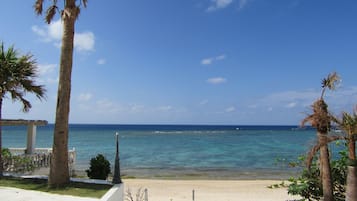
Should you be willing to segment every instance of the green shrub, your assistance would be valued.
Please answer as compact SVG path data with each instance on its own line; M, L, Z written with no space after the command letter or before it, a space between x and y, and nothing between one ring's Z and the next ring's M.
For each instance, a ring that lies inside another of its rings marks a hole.
M30 157L25 155L12 155L9 149L7 148L3 148L2 151L3 166L3 170L9 172L21 173L30 172L34 171L35 167Z
M6 159L11 158L12 155L11 154L10 150L7 148L3 148L2 151L2 155L3 159Z
M106 180L108 176L109 173L111 172L110 167L110 163L102 154L98 154L96 157L91 159L90 162L90 168L86 170L88 177L92 179L99 179Z
M316 157L311 166L310 171L306 168L304 163L305 159L304 157L300 157L298 162L293 165L304 167L301 175L297 178L292 177L289 181L292 183L288 187L288 193L294 195L299 195L305 199L301 199L310 201L315 200L321 200L323 195L322 186L320 175L320 171L318 165ZM331 168L334 196L335 201L345 201L345 192L347 173L347 162L348 160L347 151L340 151L339 153L340 157L337 159L331 161Z

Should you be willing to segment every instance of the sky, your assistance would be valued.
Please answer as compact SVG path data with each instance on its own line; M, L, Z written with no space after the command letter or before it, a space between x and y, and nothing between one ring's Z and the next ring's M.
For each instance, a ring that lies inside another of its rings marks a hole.
M343 111L352 112L357 102L357 0L155 0L151 1L143 0L89 0L86 8L82 8L75 27L74 55L72 77L70 123L125 124L205 124L228 125L298 125L305 116L311 112L311 105L321 94L321 80L335 70L342 78L336 91L328 91L325 98L332 112L338 115ZM35 83L44 85L47 91L46 100L40 101L30 94L25 94L32 104L31 112L23 113L20 104L7 98L3 104L2 117L8 119L25 119L46 120L50 123L54 123L57 94L59 63L62 29L58 14L50 25L45 24L44 17L35 15L33 8L34 0L1 1L0 12L1 23L0 32L0 40L8 47L12 45L22 54L32 53L37 62L39 76Z

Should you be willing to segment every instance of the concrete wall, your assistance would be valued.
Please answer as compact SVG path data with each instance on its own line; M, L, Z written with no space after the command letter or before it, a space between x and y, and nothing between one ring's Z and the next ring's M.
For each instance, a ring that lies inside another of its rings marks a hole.
M100 200L101 201L124 201L124 185L123 183L121 184L117 184L112 187Z

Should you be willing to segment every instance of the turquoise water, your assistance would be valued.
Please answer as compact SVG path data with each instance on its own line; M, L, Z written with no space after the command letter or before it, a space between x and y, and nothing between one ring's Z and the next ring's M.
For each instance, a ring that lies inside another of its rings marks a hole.
M315 140L315 131L311 129L303 130L298 129L294 126L196 126L142 125L70 125L70 131L69 148L75 148L77 153L76 169L83 170L88 168L90 159L100 153L105 155L112 164L114 164L115 148L115 133L120 132L120 160L122 171L128 174L140 175L153 174L157 175L184 174L215 174L219 176L226 175L246 175L250 177L258 175L268 175L294 172L298 171L288 167L286 163L276 161L288 161L295 160L298 156L306 153ZM3 127L3 147L24 147L26 143L26 127ZM38 128L36 142L36 147L52 147L53 124Z

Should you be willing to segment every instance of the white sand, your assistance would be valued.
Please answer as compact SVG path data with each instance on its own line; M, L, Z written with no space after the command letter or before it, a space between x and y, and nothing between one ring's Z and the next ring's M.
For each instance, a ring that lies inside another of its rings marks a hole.
M135 200L135 194L139 188L148 189L148 195L149 201L192 201L192 190L195 189L195 201L282 201L298 199L300 197L294 197L287 194L287 188L281 188L271 189L266 186L282 183L281 181L267 180L237 180L233 181L227 180L160 180L138 179L124 179L125 191L130 188ZM97 201L100 199L59 195L46 193L42 192L25 190L5 187L0 187L0 201L45 201L49 200L58 201Z
M237 180L233 181L229 180L153 180L131 179L129 180L124 180L126 190L130 188L134 196L139 188L148 189L148 193L149 201L192 201L192 190L195 189L195 201L282 201L298 199L299 197L287 195L287 188L281 188L271 189L266 187L273 184L280 184L282 181L266 180Z

